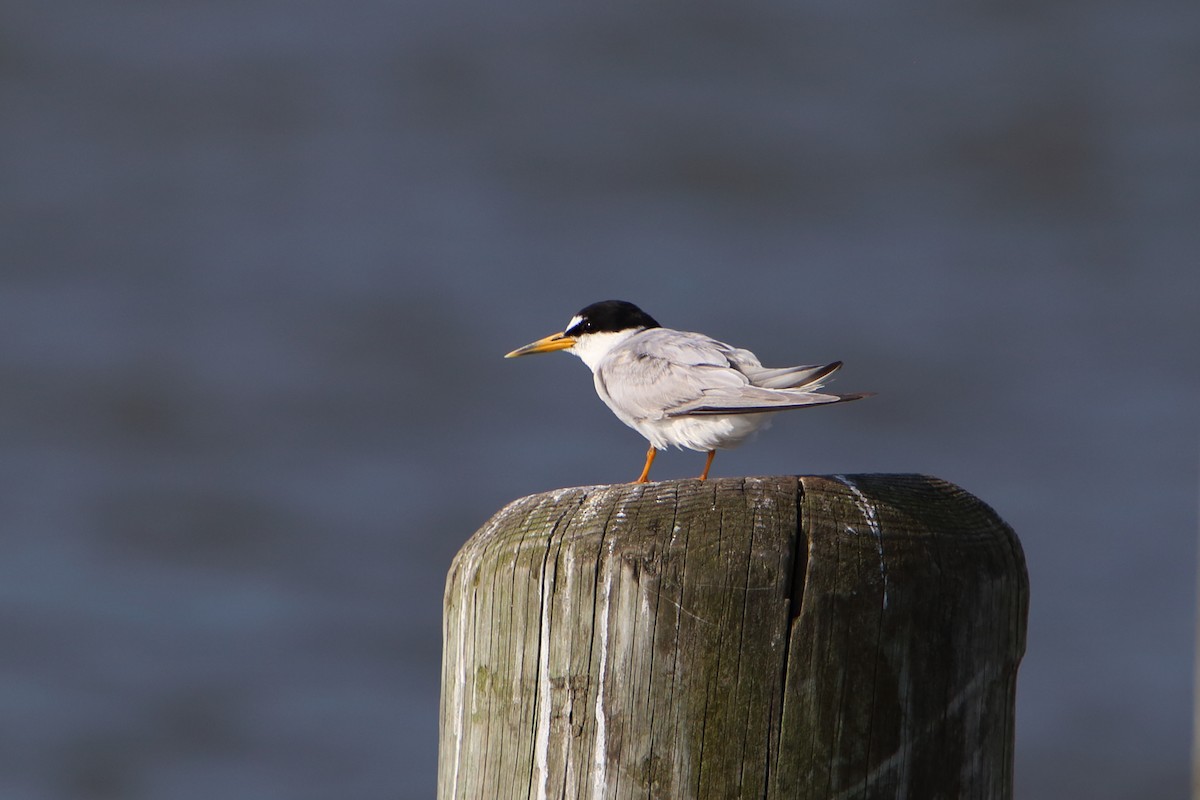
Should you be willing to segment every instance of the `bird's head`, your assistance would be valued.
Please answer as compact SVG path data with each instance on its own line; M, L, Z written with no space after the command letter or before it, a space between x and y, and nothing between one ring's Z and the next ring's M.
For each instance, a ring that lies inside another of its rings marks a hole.
M608 300L589 305L573 316L564 330L533 342L510 352L505 357L510 358L532 354L566 350L579 357L593 370L606 353L632 335L646 329L660 327L659 323L635 305L626 301Z

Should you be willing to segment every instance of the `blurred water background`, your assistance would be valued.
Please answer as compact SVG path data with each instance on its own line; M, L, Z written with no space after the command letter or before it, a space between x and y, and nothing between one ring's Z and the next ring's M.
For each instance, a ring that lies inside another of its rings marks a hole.
M1188 0L979 3L528 4L348 2L16 2L0 9L0 477L0 796L8 800L430 798L435 788L441 588L453 552L507 500L552 487L630 480L640 467L645 443L600 405L585 367L566 355L504 362L503 352L561 327L583 304L612 297L634 300L668 326L700 330L755 350L771 365L845 359L837 390L880 392L868 402L778 420L768 435L715 461L715 475L899 471L933 473L991 503L1021 534L1033 579L1029 645L1018 688L1018 798L1184 798L1189 788L1200 393L1200 48L1200 5ZM657 479L694 476L702 457L672 451L656 463Z

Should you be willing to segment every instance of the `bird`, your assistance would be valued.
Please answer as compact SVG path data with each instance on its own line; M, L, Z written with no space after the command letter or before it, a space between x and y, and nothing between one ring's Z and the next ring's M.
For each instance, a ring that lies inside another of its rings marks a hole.
M618 419L641 434L650 444L642 472L633 483L646 483L657 452L672 446L708 453L701 479L706 481L717 449L732 449L769 424L774 412L857 400L875 393L831 394L816 391L843 365L841 361L820 365L766 368L750 350L738 348L700 333L665 328L635 304L615 299L590 304L573 316L563 330L506 353L505 359L564 350L580 358L592 371L597 394Z

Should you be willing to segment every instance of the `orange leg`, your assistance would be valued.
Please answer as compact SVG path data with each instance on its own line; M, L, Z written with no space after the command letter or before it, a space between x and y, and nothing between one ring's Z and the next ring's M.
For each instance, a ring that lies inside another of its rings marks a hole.
M715 456L716 449L708 451L706 463L703 471L699 477L699 480L703 481L707 479L708 474Z
M636 479L635 483L644 483L648 482L648 476L653 462L658 451L652 446L648 450L644 468L640 476Z

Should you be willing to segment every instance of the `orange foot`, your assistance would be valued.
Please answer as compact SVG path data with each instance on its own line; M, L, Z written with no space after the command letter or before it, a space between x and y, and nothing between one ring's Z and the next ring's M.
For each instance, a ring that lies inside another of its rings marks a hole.
M658 451L652 446L648 450L644 468L640 475L633 483L647 483L650 470Z

